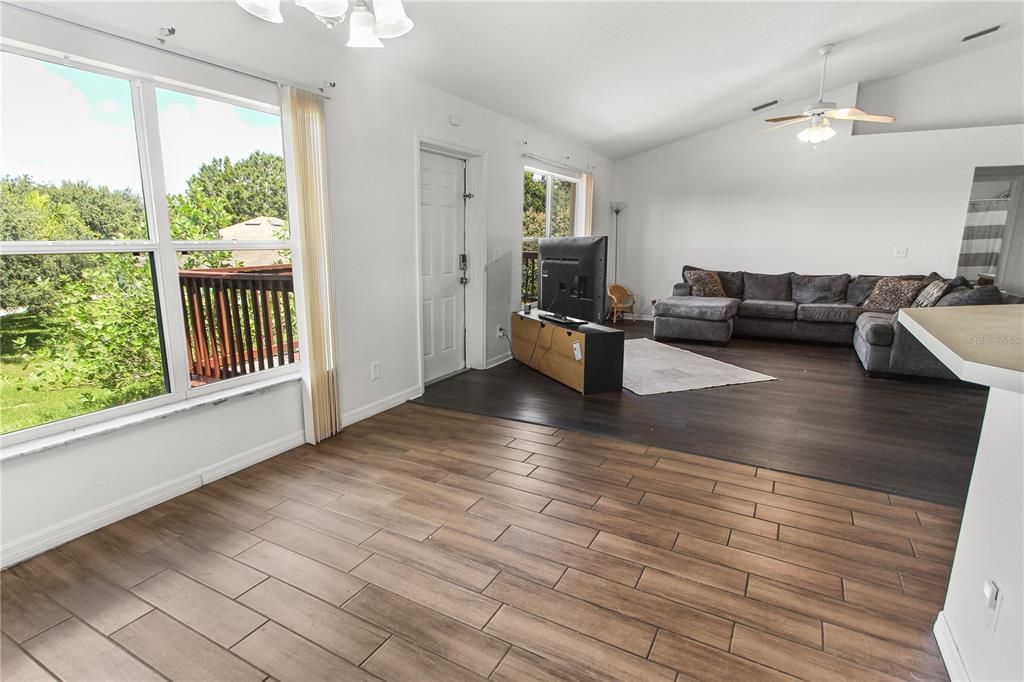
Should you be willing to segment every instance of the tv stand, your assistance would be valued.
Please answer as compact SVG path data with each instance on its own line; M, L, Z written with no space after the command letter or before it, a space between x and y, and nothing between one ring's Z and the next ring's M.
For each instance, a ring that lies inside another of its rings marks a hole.
M520 362L586 395L611 390L622 390L622 380L624 344L624 331L570 318L565 322L544 311L535 310L530 313L514 312L511 319L511 332L512 354Z

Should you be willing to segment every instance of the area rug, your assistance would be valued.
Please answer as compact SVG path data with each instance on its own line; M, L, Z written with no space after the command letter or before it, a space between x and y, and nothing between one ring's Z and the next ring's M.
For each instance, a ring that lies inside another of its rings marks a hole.
M625 341L623 386L638 395L645 395L692 390L720 386L776 380L777 378L755 372L648 339L631 339Z

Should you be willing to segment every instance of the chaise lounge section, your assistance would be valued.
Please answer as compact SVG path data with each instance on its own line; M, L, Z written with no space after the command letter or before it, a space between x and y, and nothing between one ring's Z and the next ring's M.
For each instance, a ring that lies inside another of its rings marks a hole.
M950 371L896 321L896 312L867 309L864 305L883 276L873 275L803 275L791 272L776 275L744 272L710 271L685 265L682 278L692 271L715 272L726 296L696 296L691 285L685 281L674 285L672 296L657 301L654 307L654 337L659 338L726 343L734 336L833 343L853 346L865 370L881 374L902 374L942 378L954 378ZM962 277L947 282L934 306L1002 304L1003 296L995 286L972 287ZM918 281L921 287L943 279L936 272L929 275L902 275L897 279Z

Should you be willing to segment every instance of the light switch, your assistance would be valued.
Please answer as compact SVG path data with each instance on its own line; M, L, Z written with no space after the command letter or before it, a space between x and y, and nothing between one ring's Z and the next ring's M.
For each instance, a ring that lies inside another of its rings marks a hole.
M987 609L992 610L996 607L999 597L999 588L993 581L989 580L984 583L983 588L983 593L985 597Z
M1001 592L997 584L992 580L987 580L983 585L983 595L985 600L986 614L986 620L990 632L995 632L997 624L1002 601L1003 601Z
M908 258L909 247L904 246L902 247L895 247L893 251L893 258Z

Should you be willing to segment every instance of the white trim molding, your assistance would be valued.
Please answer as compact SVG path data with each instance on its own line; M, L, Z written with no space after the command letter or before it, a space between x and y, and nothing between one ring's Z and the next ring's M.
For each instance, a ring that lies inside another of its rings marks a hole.
M511 352L507 352L493 358L488 359L485 369L490 369L503 363L513 358Z
M938 614L933 630L940 653L951 682L970 682L970 677L945 615L944 610Z
M113 502L4 545L0 549L0 568L5 568L144 510L207 484L220 478L301 445L305 442L305 433L300 430L251 449L218 463Z
M398 392L359 408L343 413L342 418L342 427L346 427L419 397L423 394L422 388L418 385Z

